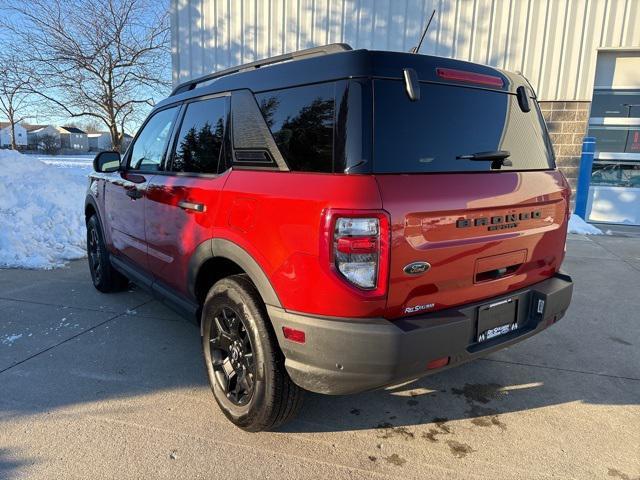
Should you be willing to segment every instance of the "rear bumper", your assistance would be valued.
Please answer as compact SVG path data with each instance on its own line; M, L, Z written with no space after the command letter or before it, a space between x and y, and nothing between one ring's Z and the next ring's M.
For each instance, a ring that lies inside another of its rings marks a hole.
M573 283L570 276L559 273L553 277L527 288L457 308L391 321L380 318L354 319L327 317L317 317L288 312L276 307L267 307L281 347L286 358L285 366L293 382L310 391L327 394L343 394L356 393L410 380L455 366L512 345L538 333L557 321L565 314L571 300ZM506 334L481 343L477 342L478 310L480 306L507 299L517 300L517 329ZM306 337L305 344L296 343L284 338L282 326L304 330ZM427 371L428 362L450 356L449 364L445 367Z

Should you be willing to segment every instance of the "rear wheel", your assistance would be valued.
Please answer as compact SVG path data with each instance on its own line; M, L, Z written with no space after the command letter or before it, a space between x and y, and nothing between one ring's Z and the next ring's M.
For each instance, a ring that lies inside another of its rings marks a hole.
M109 260L109 254L104 243L104 239L98 219L96 215L92 215L87 221L87 252L89 267L93 283L96 289L106 293L121 290L127 287L128 283L128 279L119 272L114 269Z
M275 429L294 416L302 404L303 390L292 382L284 366L284 357L278 346L263 303L255 287L246 275L236 275L217 282L208 293L203 308L203 350L206 369L214 396L223 413L236 425L245 430L254 432Z

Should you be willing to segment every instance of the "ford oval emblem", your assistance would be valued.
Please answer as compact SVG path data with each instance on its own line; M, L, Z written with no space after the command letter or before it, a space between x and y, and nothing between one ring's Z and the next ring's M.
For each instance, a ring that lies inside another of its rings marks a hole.
M404 267L403 271L408 275L418 275L424 273L429 270L431 266L428 262L419 261L415 262L409 264Z

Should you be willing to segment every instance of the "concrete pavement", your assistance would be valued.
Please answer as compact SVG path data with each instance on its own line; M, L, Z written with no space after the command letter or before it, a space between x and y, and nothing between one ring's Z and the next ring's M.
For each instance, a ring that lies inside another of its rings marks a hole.
M51 271L0 270L0 479L27 478L236 478L413 478L640 479L640 241L636 238L571 236L565 266L575 281L574 301L567 316L557 325L529 341L479 361L402 386L354 396L331 397L309 394L300 416L277 433L248 434L232 426L218 410L207 386L201 359L198 330L138 289L108 296L94 291L84 261L74 262L68 268Z

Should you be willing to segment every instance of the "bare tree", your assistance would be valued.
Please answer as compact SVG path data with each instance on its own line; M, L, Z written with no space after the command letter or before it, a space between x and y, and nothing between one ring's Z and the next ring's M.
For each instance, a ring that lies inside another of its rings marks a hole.
M33 98L31 94L34 86L34 78L32 74L20 60L13 54L9 52L5 52L0 57L0 113L7 118L10 126L11 148L15 150L17 147L16 141L15 126L28 118L28 113L32 103Z
M1 9L8 13L0 22L25 44L29 62L38 73L41 86L35 92L57 107L58 111L72 118L92 118L104 124L111 135L113 149L120 150L127 126L140 120L146 106L153 105L153 98L166 91L170 84L169 34L167 1L145 0L31 0L27 2L0 0Z
M105 129L101 129L100 123L99 121L95 119L91 119L91 120L86 121L77 128L79 128L87 133L99 133Z

